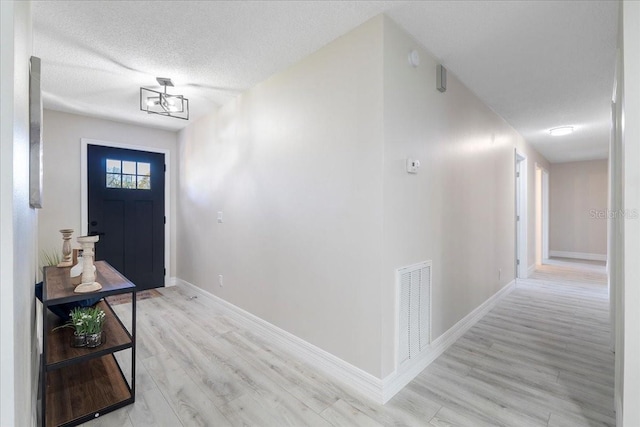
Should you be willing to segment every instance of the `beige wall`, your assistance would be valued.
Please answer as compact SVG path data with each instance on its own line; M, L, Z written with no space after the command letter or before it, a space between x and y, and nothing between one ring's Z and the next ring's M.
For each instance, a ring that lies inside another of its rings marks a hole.
M599 257L605 259L607 251L607 229L608 165L607 160L586 161L551 164L549 172L549 248L551 256L590 257Z
M530 263L534 264L534 162L549 165L511 128L451 75L447 93L435 91L435 61L389 19L380 15L283 72L276 75L180 133L180 151L178 276L264 319L382 379L394 369L394 270L427 259L434 260L434 339L514 279L514 149L519 148L529 159ZM422 160L420 174L407 175L404 164L408 155ZM414 70L407 62L407 52L417 47L423 62ZM216 224L217 211L224 211L224 223ZM224 275L224 288L216 283L219 274Z
M529 260L534 263L533 166L536 161L546 167L547 162L526 144L519 134L484 104L450 72L447 78L447 90L443 93L436 90L436 67L438 62L393 21L386 18L384 32L384 204L383 337L383 376L393 372L394 366L395 269L425 260L432 260L432 340L439 336L515 278L514 148L527 156L529 167ZM407 174L405 164L407 157L419 159L422 165L417 175ZM414 49L420 53L420 65L415 68L409 65L406 54Z
M36 247L37 211L29 207L29 62L32 50L31 2L18 2L2 1L0 5L2 47L1 51L0 150L0 375L0 426L20 426L35 425L36 401L39 356L36 330L34 289L36 270Z
M170 159L169 168L171 173L169 184L172 197L168 221L167 230L170 234L170 265L166 266L168 277L173 276L176 263L176 244L175 233L177 173L177 133L173 132L49 110L44 110L44 187L43 208L40 212L39 221L38 245L41 250L57 250L61 248L61 236L58 230L62 228L71 228L75 230L74 237L80 236L81 226L81 137L136 146L169 150Z
M178 276L238 306L376 376L380 376L380 271L382 248L382 18L378 17L326 46L290 68L251 89L217 111L192 124L180 133L180 163L178 217ZM217 211L224 213L224 223L216 223ZM224 287L218 286L218 275L224 275Z

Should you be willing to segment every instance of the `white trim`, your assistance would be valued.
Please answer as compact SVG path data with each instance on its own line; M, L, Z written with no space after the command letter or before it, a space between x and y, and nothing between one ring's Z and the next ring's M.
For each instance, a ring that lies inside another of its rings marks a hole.
M504 297L514 289L515 280L508 284L432 342L428 348L423 351L415 362L401 371L397 370L382 380L290 333L184 280L174 277L173 284L184 285L215 304L224 313L269 342L275 343L295 357L310 364L319 370L361 393L375 402L384 404L410 382L425 368L445 351L494 307Z
M548 239L549 235L548 225L549 219L549 172L537 162L535 164L535 215L536 219L535 230L535 242L536 246L535 259L535 264L542 264L543 260L548 259L549 255Z
M588 253L576 252L564 251L550 250L549 253L551 257L557 257L577 259L587 260L604 261L608 260L606 254L600 254Z
M529 277L534 273L536 266L536 264L534 263L528 267L527 273L527 277Z
M542 259L549 259L549 173L546 169L542 168Z
M520 188L516 190L516 205L519 205L520 211L520 221L516 221L516 254L521 262L515 266L517 278L526 278L528 265L528 209L528 161L526 155L515 148L515 157L514 174L518 167L518 163L520 164L519 169L519 182L516 178L515 183L520 183Z
M534 203L535 207L535 235L534 239L535 243L535 264L541 264L543 259L542 252L542 170L539 164L535 161L535 172L534 183L535 181L534 189L535 199Z
M454 325L448 330L437 338L433 340L427 349L420 353L417 359L409 365L405 364L402 369L397 370L382 380L382 402L385 403L401 390L460 338L496 305L499 301L513 290L515 284L515 280L513 280Z
M81 170L80 182L81 188L81 235L86 235L88 232L88 197L87 174L87 147L89 144L94 145L135 150L147 152L160 153L165 154L165 163L166 167L165 180L165 207L164 209L166 218L165 231L165 265L166 273L164 277L165 286L167 287L172 271L170 252L172 222L171 213L171 194L170 190L171 186L171 166L170 150L151 147L85 138L81 138L81 160L80 158Z
M175 278L175 283L186 286L212 302L227 315L268 341L276 344L297 358L306 362L323 372L337 379L378 403L382 403L382 381L378 378L319 348L288 332L224 300L190 283L179 278Z
M616 395L614 399L616 421L616 426L623 426L623 405L622 398L620 395Z
M26 6L2 1L0 5L0 32L2 39L2 48L0 52L0 66L2 77L0 83L2 95L0 99L0 169L2 173L0 180L0 227L2 234L0 241L0 280L2 297L0 299L0 341L2 345L0 349L0 425L12 426L17 422L16 409L16 401L35 396L36 391L27 396L17 396L16 391L16 383L24 381L26 374L19 369L28 365L15 360L31 345L32 337L17 337L15 321L24 318L18 313L21 307L31 307L33 303L28 303L21 298L14 299L16 294L20 297L27 294L26 290L22 292L16 291L26 283L18 283L17 279L22 272L22 265L35 264L30 259L31 254L16 253L16 242L23 240L25 236L16 235L19 229L15 215L17 209L21 213L27 209L28 203L23 196L15 197L17 189L14 185L14 175L19 167L14 164L14 152L17 148L16 138L27 138L28 145L29 136L17 136L30 125L28 118L22 116L22 110L28 111L28 96L21 83L27 76L20 77L20 84L14 80L23 72L23 67L17 64L24 59L24 48L16 42L23 40L22 31L26 31L22 12ZM25 258L18 268L18 256ZM31 318L25 314L24 319ZM18 208L22 203L26 206Z

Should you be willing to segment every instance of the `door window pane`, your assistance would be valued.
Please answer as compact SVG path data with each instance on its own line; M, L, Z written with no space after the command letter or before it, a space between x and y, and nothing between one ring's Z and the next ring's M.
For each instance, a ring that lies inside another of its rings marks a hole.
M137 178L137 188L140 189L148 190L151 188L150 185L150 177L148 176L142 176L138 175Z
M121 176L122 175L118 174L107 173L106 178L106 184L107 188L121 188Z
M136 162L127 161L123 161L122 164L122 173L125 174L135 175L136 173Z
M150 163L146 162L142 162L124 161L112 159L106 159L106 184L107 188L117 188L132 189L151 190L151 176Z
M137 177L134 175L122 175L122 188L135 189L136 187L135 178Z
M142 162L138 162L137 165L137 175L148 176L150 176L150 163Z
M119 160L107 159L106 164L106 169L107 173L121 173L121 161Z

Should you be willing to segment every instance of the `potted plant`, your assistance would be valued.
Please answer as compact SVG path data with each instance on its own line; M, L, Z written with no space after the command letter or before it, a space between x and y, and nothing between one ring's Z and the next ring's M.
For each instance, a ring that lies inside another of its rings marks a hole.
M72 346L77 347L81 347L85 346L93 348L99 346L102 342L102 329L105 318L105 314L103 310L97 307L76 307L70 311L70 320L66 323L53 330L65 327L74 328L74 333L72 342Z
M83 321L85 328L87 347L98 347L102 342L102 328L104 323L105 317L104 311L97 307L88 307L84 309Z

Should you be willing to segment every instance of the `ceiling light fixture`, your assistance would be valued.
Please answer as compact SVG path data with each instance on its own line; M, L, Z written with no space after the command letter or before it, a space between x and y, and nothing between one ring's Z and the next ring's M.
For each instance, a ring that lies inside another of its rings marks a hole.
M156 79L159 84L164 87L164 92L141 87L140 90L140 109L150 114L157 114L187 120L189 119L189 100L180 95L172 95L167 93L167 86L174 86L170 78L165 78L157 77Z
M574 131L574 127L572 126L560 126L562 127L558 127L550 129L549 132L551 136L562 136L570 134Z

